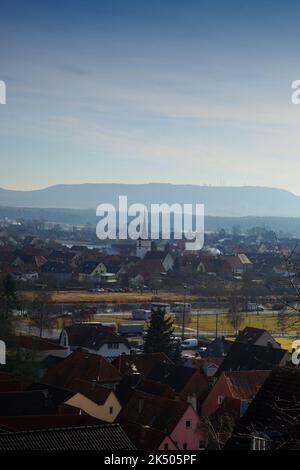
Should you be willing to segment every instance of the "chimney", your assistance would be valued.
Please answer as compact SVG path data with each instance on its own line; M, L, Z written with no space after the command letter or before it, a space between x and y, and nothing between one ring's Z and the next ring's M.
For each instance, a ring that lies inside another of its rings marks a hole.
M44 400L46 409L49 405L49 395L48 390L43 390Z
M139 397L138 404L138 412L140 415L142 411L144 406L144 399L140 398Z
M146 429L150 427L146 425L142 425L141 428L141 437L140 442L142 446L145 444L146 433Z

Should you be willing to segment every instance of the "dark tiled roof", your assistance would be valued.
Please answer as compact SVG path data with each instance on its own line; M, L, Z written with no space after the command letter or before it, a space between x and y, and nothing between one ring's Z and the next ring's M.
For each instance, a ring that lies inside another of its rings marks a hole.
M48 369L58 365L59 364L64 361L64 358L52 355L48 355L42 362L43 367L46 369Z
M125 406L136 389L149 394L171 398L175 398L176 394L168 385L150 380L144 379L138 374L132 375L128 375L126 374L117 386L115 392L118 399L122 406Z
M19 432L11 433L4 433L0 434L0 450L113 450L135 450L135 447L119 424L111 424L109 425L91 426L85 427L52 429L40 431Z
M253 371L230 371L223 372L228 386L231 392L231 396L234 398L249 400L254 398L261 387L267 378L270 374L270 371L255 370Z
M43 380L46 383L68 388L68 386L74 379L78 379L90 381L90 382L95 381L99 383L120 381L121 375L115 367L104 358L98 355L79 351L75 351L62 362L48 370Z
M171 364L163 363L165 364L156 364L147 376L147 378L154 381L161 382L166 384L170 387L177 393L181 393L186 386L193 377L197 375L203 380L203 384L207 384L207 380L203 372L197 369L190 367L178 366Z
M23 391L21 392L14 392L0 393L0 416L13 416L30 415L55 414L55 408L50 396L47 391Z
M159 260L164 261L168 253L161 251L150 251L149 253L148 251L143 259L146 260Z
M72 274L72 271L70 267L63 262L55 261L48 261L41 267L41 271L45 274Z
M129 349L129 345L127 339L120 336L114 333L111 329L111 327L96 325L79 324L75 324L65 328L68 335L68 339L70 347L80 347L88 349L97 350L104 344L119 343L125 344Z
M287 351L283 349L261 346L250 344L246 344L235 341L231 347L228 353L217 372L218 375L224 371L253 370L270 370L279 365L287 353Z
M42 383L34 383L29 386L27 390L32 391L47 391L52 401L56 407L57 407L62 404L69 400L75 394L72 390L48 384Z
M150 395L136 390L125 407L120 416L120 420L138 423L142 425L146 425L170 434L188 409L190 405L186 402Z
M233 341L227 340L223 337L219 337L214 340L208 345L206 351L201 354L204 357L210 356L215 357L222 357L227 354L231 347L233 343Z
M74 392L79 393L90 399L90 400L99 405L103 405L106 401L109 396L112 392L112 390L108 388L102 386L94 382L90 382L76 379L74 379L69 385Z
M1 380L0 383L0 393L4 392L8 392L21 391L21 384L19 381L15 380Z
M237 425L232 436L226 444L226 449L249 449L251 445L251 436L264 437L268 439L268 447L278 449L299 449L300 436L299 419L300 387L300 370L286 367L274 369L262 386L246 412Z
M129 375L138 373L142 376L146 376L156 364L161 363L167 362L172 364L172 362L165 353L146 353L144 354L131 354L127 355L123 354L113 360L112 364L123 374L129 374Z
M78 415L56 415L34 416L18 416L0 417L0 428L6 428L7 431L25 431L40 430L62 428L97 425L102 424L102 422L97 419L85 414Z
M240 331L238 337L237 335L236 341L253 344L264 334L267 332L265 329L261 329L252 327L245 327L244 330Z
M165 433L159 430L152 428L148 426L144 426L137 423L127 422L122 422L121 424L123 428L138 450L157 450L162 443L166 437Z
M46 339L35 336L19 336L18 339L19 343L22 348L38 351L62 350L66 350L68 349L64 347L57 343L52 342Z
M89 262L86 262L81 265L79 271L82 274L91 274L97 267L97 266L101 263L97 261L93 261Z

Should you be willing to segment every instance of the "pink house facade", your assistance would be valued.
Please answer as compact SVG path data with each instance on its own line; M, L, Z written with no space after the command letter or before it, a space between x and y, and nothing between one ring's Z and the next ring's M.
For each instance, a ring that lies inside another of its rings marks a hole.
M205 437L201 429L201 423L200 419L198 415L190 404L186 410L177 424L173 430L170 434L171 439L175 444L179 450L197 450L205 448Z

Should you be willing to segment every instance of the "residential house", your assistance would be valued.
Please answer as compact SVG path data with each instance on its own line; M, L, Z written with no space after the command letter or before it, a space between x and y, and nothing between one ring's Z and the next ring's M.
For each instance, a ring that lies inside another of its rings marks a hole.
M249 371L225 371L220 375L202 404L202 416L208 416L213 415L224 401L226 397L237 401L236 405L239 410L239 415L242 416L264 382L270 374L270 371L254 370Z
M207 377L212 377L215 375L223 361L224 357L213 357L210 356L206 357L192 357L186 360L185 362L185 366L188 367L192 367L197 368L202 370L206 376Z
M198 404L206 394L208 391L209 387L207 379L201 369L176 365L165 362L166 363L156 364L149 373L146 378L150 380L166 384L183 400L191 404L197 412Z
M244 415L238 423L234 430L232 435L225 445L225 450L299 450L300 434L299 424L300 382L300 369L292 368L283 368L279 367L273 370L262 386Z
M137 278L141 278L143 282L152 282L160 279L161 275L165 275L166 271L162 262L160 259L143 259L128 269L128 276L134 283Z
M179 450L175 444L169 436L164 432L146 425L141 425L137 423L130 422L121 422L122 427L130 439L138 450L157 450L164 451Z
M261 346L253 344L246 344L236 341L234 341L227 355L224 359L217 373L219 376L223 371L256 370L271 370L278 366L284 366L290 362L290 353L286 350L272 347L271 345L267 346Z
M105 274L106 274L107 270L106 267L102 261L101 262L97 261L89 261L84 263L79 267L79 271L78 278L79 276L79 281L95 281L99 282L101 280L101 276Z
M123 408L127 404L130 398L135 391L138 390L148 394L174 399L178 398L178 395L176 393L169 385L155 381L142 378L139 373L131 375L125 374L120 382L117 386L115 391L118 399Z
M250 327L245 327L244 330L240 331L235 341L247 344L252 344L260 346L271 346L274 348L281 348L281 346L272 336L267 330L258 328Z
M96 381L90 382L85 380L75 379L69 383L69 389L76 393L65 402L65 405L71 406L80 410L89 415L102 421L111 423L114 422L121 410L121 406L113 390L99 385Z
M60 344L65 347L69 347L72 352L80 348L88 352L102 356L111 359L117 357L121 354L128 354L130 351L130 346L127 339L117 334L109 328L101 324L95 324L81 323L72 325L63 329L60 336Z
M174 264L174 260L172 256L169 252L160 251L156 250L158 251L153 251L147 252L144 258L145 261L154 260L159 260L161 261L164 268L165 272L171 271L173 268Z
M172 440L178 449L183 450L195 450L203 448L204 435L201 430L200 419L193 407L187 402L155 396L138 391L135 391L120 415L120 422L136 423L143 426L148 426L163 432Z
M51 341L47 339L36 336L26 336L20 335L18 339L20 350L23 360L28 359L38 361L42 361L49 356L55 356L60 358L64 358L68 356L70 352L69 347L66 347L59 344Z
M252 269L252 263L249 259L246 254L240 253L242 254L232 255L223 255L221 258L225 263L223 267L222 266L222 270L225 274L227 272L235 277L238 276L242 276L247 270Z
M44 377L43 381L48 384L52 384L56 386L68 388L74 379L79 379L91 382L95 382L99 384L113 389L121 379L121 375L113 365L103 357L98 355L77 350L61 362L47 371Z
M63 262L57 261L48 261L42 266L41 267L41 271L42 275L50 279L52 279L59 282L63 282L68 281L72 278L73 274L72 270L69 265Z
M206 350L201 353L201 356L206 358L207 357L213 357L217 358L221 357L221 358L225 357L228 353L230 349L233 344L233 340L228 340L223 337L216 337L211 343L207 345Z

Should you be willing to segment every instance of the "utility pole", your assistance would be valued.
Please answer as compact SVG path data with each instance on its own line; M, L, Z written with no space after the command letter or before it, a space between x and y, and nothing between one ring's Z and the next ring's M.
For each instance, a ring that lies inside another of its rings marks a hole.
M215 333L215 338L217 338L218 334L218 315L220 314L216 313L216 318Z
M184 303L183 308L182 325L182 341L184 341L185 331L185 316L186 310L185 312L186 302L186 291L187 285L185 284L183 285L184 289Z

